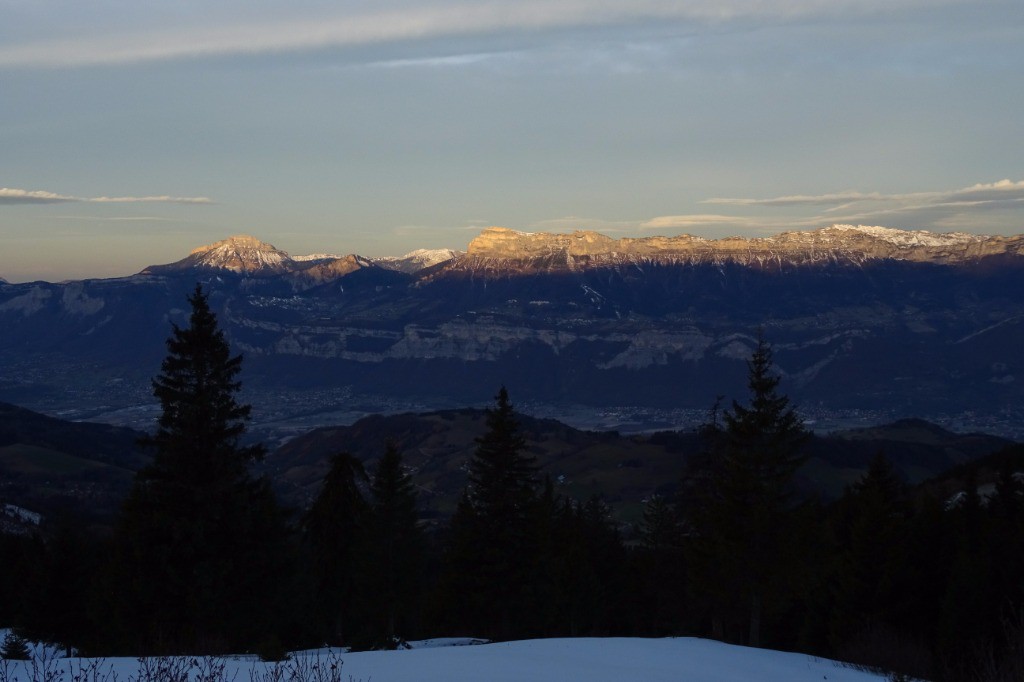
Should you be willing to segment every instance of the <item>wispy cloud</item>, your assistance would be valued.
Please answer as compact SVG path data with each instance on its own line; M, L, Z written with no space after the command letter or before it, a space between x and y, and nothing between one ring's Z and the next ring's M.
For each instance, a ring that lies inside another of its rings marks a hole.
M109 223L122 222L179 222L179 221L167 218L152 216L122 216L118 217L98 216L56 216L57 219L62 220Z
M787 217L793 227L835 223L874 224L916 228L961 229L968 227L984 230L990 219L980 217L1001 211L1024 212L1024 181L1002 180L991 183L980 183L959 189L910 193L893 193L846 191L816 195L790 195L767 198L716 198L705 200L700 203L749 207L783 207L798 208L802 206L825 207L820 214L810 217L805 215ZM767 224L774 221L761 217L758 223Z
M130 63L216 56L293 52L350 47L423 39L483 35L499 32L524 32L670 21L723 22L747 18L790 18L844 13L867 13L936 4L936 0L789 0L780 3L755 0L630 0L511 0L500 3L449 3L319 17L303 20L185 27L162 30L135 28L98 37L32 42L0 48L0 67L56 67ZM943 4L953 4L964 0L944 0Z
M408 68L412 67L437 68L460 66L467 66L497 59L508 59L516 57L516 53L500 52L489 53L483 52L435 57L426 57L403 59L395 59L371 62L365 65L370 68L393 69Z
M816 195L790 195L771 198L713 198L704 200L700 203L711 204L749 206L783 206L806 205L830 205L840 203L848 203L856 201L879 201L885 199L885 195L878 193L865 193L853 191L844 191L835 193Z
M210 198L202 197L147 196L139 197L126 196L118 197L80 197L64 195L48 191L38 190L29 190L10 188L0 188L0 205L23 204L51 204L75 202L80 203L163 203L186 204L210 204L214 203Z
M723 226L750 227L756 223L748 217L708 214L689 214L687 215L676 215L656 217L640 223L639 228L647 230L662 230L699 228L712 226L716 227Z
M1007 179L992 183L980 183L966 188L953 190L897 194L887 194L878 192L864 193L853 190L819 195L791 195L769 198L713 198L704 200L700 203L748 206L840 205L849 206L859 202L923 202L934 205L939 204L967 203L980 204L992 202L1019 201L1024 198L1024 181L1015 182Z

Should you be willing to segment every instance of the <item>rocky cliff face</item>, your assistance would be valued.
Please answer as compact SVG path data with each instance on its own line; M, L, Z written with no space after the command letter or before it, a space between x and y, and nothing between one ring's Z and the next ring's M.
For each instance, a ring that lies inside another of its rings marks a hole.
M613 239L595 232L579 231L569 234L525 233L498 227L488 228L470 243L466 256L452 266L470 270L498 270L553 271L645 262L676 264L734 263L747 266L774 267L829 263L861 264L870 260L896 260L912 262L954 264L974 261L990 256L1024 254L1024 237L981 236L962 233L939 234L921 231L906 231L880 227L837 225L815 231L789 232L762 238L733 237L713 240L690 236Z

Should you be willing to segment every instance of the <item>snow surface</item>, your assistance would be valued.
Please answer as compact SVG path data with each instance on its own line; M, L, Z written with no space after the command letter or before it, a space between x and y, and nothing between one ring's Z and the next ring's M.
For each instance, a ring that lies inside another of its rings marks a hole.
M450 249L418 249L410 252L398 257L384 257L373 259L379 262L389 263L407 261L415 262L420 264L424 267L429 267L455 258L460 252Z
M881 676L841 666L833 661L800 654L742 647L697 638L646 639L634 638L578 638L531 640L478 645L448 646L444 644L465 644L466 640L435 640L422 643L410 650L342 653L342 679L369 682L630 682L802 682L865 682L883 680ZM245 656L227 660L228 678L237 670L237 680L249 679L249 671L271 666ZM136 659L120 658L103 662L123 681L135 676L138 666Z
M298 262L325 260L337 260L343 258L343 256L329 253L315 253L313 254L295 256L291 256L291 260Z
M959 245L973 242L982 241L984 237L960 232L948 233L937 233L919 230L911 231L877 226L849 225L834 225L822 231L849 232L859 232L896 245L905 247L916 246L931 246L935 247Z

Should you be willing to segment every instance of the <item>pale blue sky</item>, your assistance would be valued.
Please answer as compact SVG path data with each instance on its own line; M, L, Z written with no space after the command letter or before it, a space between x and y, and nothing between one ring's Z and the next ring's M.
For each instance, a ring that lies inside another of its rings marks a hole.
M122 275L185 256L192 248L238 233L252 234L292 253L324 252L396 255L420 247L464 248L481 227L495 224L530 231L592 229L611 234L757 235L847 222L913 229L1009 234L1024 232L1024 6L1020 0L506 0L502 2L334 2L59 0L0 0L0 276L12 281Z

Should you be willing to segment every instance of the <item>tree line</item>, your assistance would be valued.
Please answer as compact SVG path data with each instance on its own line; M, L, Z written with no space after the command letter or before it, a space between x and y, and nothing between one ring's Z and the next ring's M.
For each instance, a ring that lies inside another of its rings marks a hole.
M501 387L466 469L467 483L450 523L428 532L418 518L415 486L398 450L389 445L372 473L348 453L335 454L318 496L307 511L284 510L265 479L252 477L250 465L264 456L263 447L241 444L250 408L237 402L241 356L232 356L203 290L195 288L188 327L174 326L153 392L163 408L156 431L144 441L154 460L138 474L112 533L91 536L66 519L33 536L0 536L0 625L13 625L20 636L57 642L93 655L208 654L249 651L274 659L290 649L327 644L386 649L420 637L463 635L496 640L551 636L696 635L742 644L803 651L933 679L969 679L984 667L994 679L1018 679L1024 650L1024 489L1014 472L1022 453L1007 452L994 493L984 500L973 483L953 502L921 493L904 484L880 452L867 473L832 504L794 496L791 484L807 433L772 371L771 348L762 337L749 362L747 399L715 404L701 430L701 447L680 461L680 479L674 495L648 497L641 522L632 528L615 523L602 499L574 500L561 495L527 452L509 394Z

